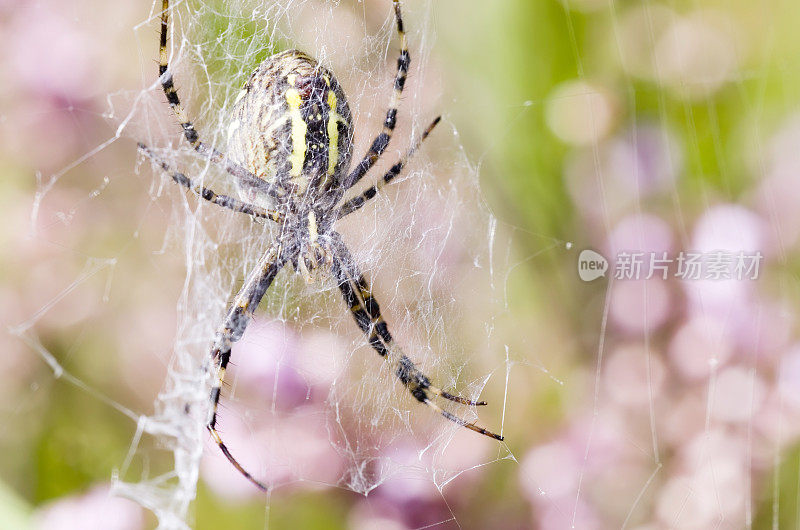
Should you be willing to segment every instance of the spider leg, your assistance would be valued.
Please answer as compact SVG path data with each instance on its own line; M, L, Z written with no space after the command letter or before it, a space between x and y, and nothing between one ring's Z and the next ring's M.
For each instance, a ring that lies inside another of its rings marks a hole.
M354 212L360 208L368 201L377 195L384 185L388 184L401 172L403 168L440 120L440 115L427 127L419 139L417 139L399 161L392 166L377 183L367 189L361 194L346 201L342 206L338 215L337 219L340 219Z
M282 255L281 244L276 244L261 258L256 269L252 272L235 298L234 302L217 334L211 353L216 374L210 395L211 405L207 427L213 439L230 463L248 480L263 491L267 491L267 485L257 480L239 463L226 446L216 428L217 409L219 404L221 388L224 383L225 372L230 359L232 344L240 339L261 299L288 258Z
M410 56L407 46L407 42L401 15L399 0L393 0L397 29L401 41L400 46L401 50L397 63L397 70L394 82L394 89L391 98L389 108L386 114L382 131L374 140L367 153L342 183L342 189L348 189L358 182L376 162L389 143L396 124L397 111L398 103L404 87L410 63Z
M162 0L161 23L161 28L159 46L159 79L168 102L183 130L185 138L195 150L216 163L222 163L226 171L233 176L244 186L265 192L274 198L280 200L281 198L275 188L232 160L223 153L212 146L208 146L200 140L197 132L181 103L174 83L172 74L169 70L167 46L169 0Z
M370 345L377 351L379 355L393 363L395 373L411 394L419 401L451 421L486 436L502 441L504 437L467 421L449 412L442 409L431 400L431 394L456 402L469 405L486 405L484 401L478 402L450 394L432 385L429 379L402 351L394 342L386 324L381 315L378 303L372 295L369 285L358 270L349 252L338 234L333 232L334 253L332 271L345 300L349 307L357 324L367 337Z
M283 216L279 212L265 209L255 205L244 202L232 197L224 195L220 195L210 189L197 184L193 180L182 173L172 171L167 163L157 157L147 146L140 142L138 145L139 150L169 174L174 182L188 189L200 197L219 206L230 209L237 212L244 213L253 217L269 219L276 222L282 222Z

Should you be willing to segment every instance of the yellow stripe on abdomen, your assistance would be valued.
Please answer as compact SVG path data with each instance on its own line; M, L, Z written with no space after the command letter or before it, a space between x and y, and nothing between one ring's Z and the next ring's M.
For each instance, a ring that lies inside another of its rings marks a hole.
M337 97L333 91L329 89L327 98L328 110L328 115L327 130L329 143L328 156L328 165L327 174L331 177L334 173L338 163L339 153L338 145L339 141L338 121L343 120L337 111Z
M291 122L292 152L290 156L290 161L291 165L290 172L290 177L299 177L302 173L306 152L306 139L307 125L302 116L300 111L301 97L297 89L291 88L286 90L286 100L289 107L289 115Z

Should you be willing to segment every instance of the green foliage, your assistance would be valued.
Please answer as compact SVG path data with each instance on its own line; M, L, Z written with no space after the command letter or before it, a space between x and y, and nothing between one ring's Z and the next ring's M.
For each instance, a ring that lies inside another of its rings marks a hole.
M196 530L217 530L221 528L269 528L277 530L298 528L320 530L342 530L346 528L345 523L349 502L339 494L327 491L312 493L273 494L266 506L262 498L246 504L225 502L214 495L205 487L200 486L198 493L198 498L196 503L195 526Z
M777 464L775 469L765 479L770 482L756 485L765 492L763 499L758 505L752 527L755 530L800 528L800 505L798 501L800 497L800 484L797 479L800 474L800 447L795 447L785 453Z

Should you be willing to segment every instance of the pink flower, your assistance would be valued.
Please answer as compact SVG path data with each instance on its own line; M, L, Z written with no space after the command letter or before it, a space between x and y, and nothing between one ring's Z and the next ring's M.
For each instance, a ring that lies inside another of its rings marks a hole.
M656 278L649 280L619 280L614 283L612 289L610 311L610 319L620 330L632 335L638 335L644 333L651 333L661 327L669 318L674 308L673 298L665 281Z
M126 499L111 496L109 487L105 485L98 485L85 494L80 496L62 497L44 506L36 513L37 525L38 530L138 530L144 528L144 521L142 509L139 505Z

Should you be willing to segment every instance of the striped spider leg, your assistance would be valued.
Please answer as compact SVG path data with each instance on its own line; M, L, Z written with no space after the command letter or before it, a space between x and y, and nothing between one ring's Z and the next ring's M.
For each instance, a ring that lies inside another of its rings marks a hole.
M374 165L388 146L393 134L397 120L398 106L405 84L410 64L410 56L407 45L407 41L402 18L399 0L393 0L397 31L400 38L400 54L398 58L393 90L388 110L385 117L382 131L373 141L367 153L346 178L341 182L341 189L342 193L356 184Z
M433 385L428 377L417 368L394 341L381 314L379 304L373 295L369 285L359 270L346 246L337 232L332 232L333 259L332 272L358 326L367 337L369 343L378 354L392 364L393 371L414 398L455 423L479 433L501 441L504 437L466 421L441 408L432 401L432 394L451 401L467 405L476 406L486 405L486 401L474 401L448 393Z
M399 160L376 183L354 197L343 201L344 193L360 181L386 151L395 128L400 100L410 63L399 0L393 0L400 50L392 94L381 132L374 139L364 157L350 170L353 141L353 123L346 96L332 73L307 55L292 49L267 58L246 81L231 111L227 155L203 143L180 103L168 64L167 44L169 0L162 0L159 73L159 81L187 141L196 151L224 168L251 202L218 193L175 170L140 142L138 149L169 174L174 182L213 204L259 219L266 219L279 224L276 239L247 278L217 332L210 353L214 369L207 428L224 455L239 472L260 489L267 490L267 485L254 478L232 455L217 430L217 410L233 343L241 338L258 305L280 270L289 263L310 282L314 270L330 272L358 325L372 347L391 364L394 373L417 400L457 424L500 441L503 437L451 414L434 403L436 397L471 406L487 404L453 395L433 385L393 340L369 286L334 227L337 221L363 207L382 187L391 183L439 121L437 117ZM261 207L264 199L275 209Z
M198 184L194 180L182 173L172 171L169 165L161 159L149 148L144 143L138 142L138 149L169 174L174 182L179 185L186 188L203 199L224 208L249 215L257 219L267 219L277 222L282 222L283 216L280 212L268 209L242 201L234 197L218 194L211 189Z
M210 353L214 364L214 380L210 396L211 405L207 427L214 441L231 464L247 479L263 491L267 491L267 486L258 480L240 464L231 453L222 439L216 427L218 405L227 367L231 356L232 344L241 338L259 303L288 258L280 239L266 252L250 275L237 295L222 325L218 331Z
M420 138L413 142L412 145L400 159L379 179L377 183L369 187L360 194L344 202L339 208L337 219L340 219L354 212L364 206L370 199L374 198L381 189L386 185L392 182L395 177L398 176L409 160L440 121L440 116L434 119L424 131Z
M169 69L169 58L167 48L169 21L169 0L162 0L162 9L160 18L159 61L158 71L160 84L171 108L183 131L184 137L194 150L214 162L222 165L227 173L233 176L239 185L244 189L255 190L266 194L279 202L282 198L273 185L260 178L214 147L208 145L201 141L193 123L189 118L182 105L175 87L172 73ZM145 150L146 146L140 142L139 146Z

